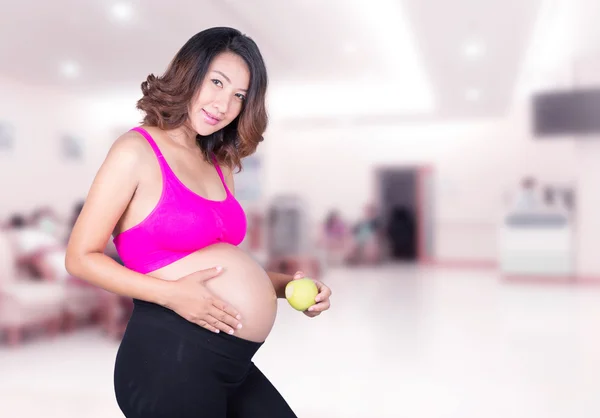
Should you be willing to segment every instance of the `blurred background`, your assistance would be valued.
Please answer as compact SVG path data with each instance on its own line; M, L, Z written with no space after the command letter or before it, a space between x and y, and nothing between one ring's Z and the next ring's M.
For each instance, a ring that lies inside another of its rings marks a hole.
M160 76L179 48L196 32L212 26L234 26L257 41L269 68L269 128L256 154L244 160L244 170L236 176L236 193L246 210L250 229L242 246L268 269L291 273L300 269L333 287L332 311L310 321L281 301L277 326L255 359L301 418L468 417L600 417L600 337L600 256L600 3L596 0L377 0L371 1L109 0L3 1L0 18L0 297L0 414L4 417L120 417L111 385L114 359L132 303L87 285L64 271L64 253L70 230L95 174L113 141L143 119L134 104L141 96L140 84L151 73ZM119 260L111 244L105 251Z

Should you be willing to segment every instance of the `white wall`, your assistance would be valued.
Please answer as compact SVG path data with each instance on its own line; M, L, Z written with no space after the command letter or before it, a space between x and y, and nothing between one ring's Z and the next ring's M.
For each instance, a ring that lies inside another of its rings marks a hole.
M309 201L313 220L321 219L329 208L338 206L351 221L359 216L363 204L372 197L373 167L382 164L433 164L438 175L435 197L436 240L436 256L441 259L496 260L496 227L506 195L517 188L520 177L533 175L543 182L578 187L578 271L583 274L600 276L600 259L595 254L600 242L600 184L597 180L600 176L600 147L598 140L584 143L573 138L538 139L532 136L530 124L530 96L533 91L549 87L572 87L575 83L600 85L599 27L595 18L600 4L594 0L561 0L550 3L536 25L526 58L522 66L514 102L505 116L496 120L455 123L387 124L383 126L352 126L314 127L313 121L274 124L267 137L268 190L272 194L285 191L303 194Z
M273 120L259 152L264 155L266 168L264 189L268 197L283 192L300 193L308 199L312 221L318 221L331 207L338 207L350 221L359 216L365 203L373 197L373 168L379 165L434 165L438 182L435 196L436 256L441 259L469 259L492 260L496 258L496 227L506 193L514 189L522 176L532 174L544 181L571 184L576 182L580 188L580 219L586 231L578 237L580 270L590 274L600 273L600 264L595 256L599 226L594 223L600 204L596 180L600 174L596 168L600 150L592 143L585 145L568 138L556 140L535 140L530 133L528 96L523 94L505 118L490 120L444 123L385 124L381 126L350 125L313 128L309 120L300 126L281 120ZM121 133L137 124L142 116L135 110L136 92L88 97L69 96L57 91L20 85L10 80L0 79L3 99L0 103L1 120L14 123L16 136L15 149L0 152L0 179L3 192L0 208L0 218L16 211L28 211L40 205L48 204L66 215L76 200L83 198L112 141ZM60 154L60 135L64 132L81 135L87 142L83 161L65 161ZM589 79L593 65L580 65L581 78Z
M576 241L577 249L577 265L578 273L583 276L600 277L600 259L599 255L600 239L600 137L595 140L583 142L577 145L578 161L578 178L577 237Z
M532 174L547 182L572 182L575 175L573 144L567 141L538 141L530 137L526 102L502 119L457 123L434 124L428 123L405 125L339 127L311 129L308 121L305 127L280 123L270 130L266 141L269 176L269 193L291 192L301 194L309 201L310 215L313 220L322 219L329 208L338 207L349 220L355 220L361 213L363 205L372 198L374 180L373 169L379 165L407 165L420 164L433 165L436 173L437 185L435 196L436 256L441 259L496 260L496 228L503 209L503 200L507 193L515 190L522 175Z
M72 96L53 89L28 86L6 78L0 78L0 89L2 96L0 103L0 121L11 124L14 129L14 148L10 150L0 150L0 187L1 193L0 218L4 219L11 214L17 212L28 212L42 205L49 205L62 215L67 216L76 201L85 197L90 184L111 143L116 139L116 128L123 126L133 127L140 117L135 112L134 100L127 106L114 99L108 99ZM82 137L84 141L84 158L77 161L63 159L60 138L64 133Z
M476 165L479 161L482 167L487 151L484 143L491 140L500 125L496 120L470 125L448 125L407 127L397 126L364 126L340 128L307 129L289 128L282 124L271 130L267 136L266 145L273 160L268 162L274 173L271 186L271 192L294 191L306 195L311 201L312 216L321 217L334 205L339 205L347 217L356 218L361 214L363 205L371 199L373 182L372 170L375 166L402 164L435 164L440 177L444 179L447 169L455 170L454 180L469 176L469 172L459 165L452 168L450 161L471 158ZM488 216L481 211L481 202L463 200L460 206L438 207L440 217L460 218L476 212L480 218ZM457 194L465 193L470 186L459 181L449 181L443 185L444 197L450 199ZM489 201L489 195L482 200Z
M16 211L29 211L41 204L47 204L64 213L82 194L89 180L89 168L84 161L65 161L60 154L60 137L65 133L86 135L85 128L78 101L74 98L49 89L41 89L25 86L6 79L0 79L0 89L2 96L0 103L0 117L2 122L11 124L14 129L14 148L10 150L0 150L0 173L2 196L0 208L0 216L4 217Z
M578 197L577 218L578 222L577 227L577 266L579 274L586 277L600 277L600 259L599 255L600 239L600 136L580 138L575 144ZM577 85L591 85L600 86L600 53L577 61L576 72Z

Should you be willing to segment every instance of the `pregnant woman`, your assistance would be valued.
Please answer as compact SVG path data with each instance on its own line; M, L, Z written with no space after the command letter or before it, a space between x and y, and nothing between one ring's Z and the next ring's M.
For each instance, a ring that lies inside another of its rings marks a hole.
M229 28L211 28L195 35L182 47L161 78L150 75L142 85L143 96L137 106L145 115L143 125L132 129L116 140L96 176L69 240L65 264L70 273L111 292L133 298L135 307L117 354L114 377L115 391L119 406L127 418L288 418L296 416L275 388L253 363L252 359L271 331L276 315L278 297L284 297L285 285L295 277L265 271L248 255L238 247L246 234L246 219L243 209L234 197L233 170L240 165L240 160L254 152L267 126L265 103L267 76L263 59L255 43L237 30ZM330 288L317 281L317 303L304 314L313 318L329 308ZM103 253L111 234L124 267Z

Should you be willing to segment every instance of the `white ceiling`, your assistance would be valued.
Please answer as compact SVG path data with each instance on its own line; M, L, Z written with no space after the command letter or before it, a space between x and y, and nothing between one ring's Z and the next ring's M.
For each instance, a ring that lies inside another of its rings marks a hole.
M139 85L149 73L160 74L176 52L189 37L206 27L223 25L236 27L254 38L263 52L271 78L271 113L289 117L333 116L459 118L502 116L510 103L541 6L553 0L278 0L130 0L134 13L131 23L116 22L110 15L110 8L116 1L102 0L4 1L0 14L0 74L29 84L54 86L79 92L127 91L139 96ZM462 48L469 39L480 39L485 45L485 56L473 61L465 59ZM67 79L58 72L61 61L76 60L81 70L79 78ZM480 100L471 103L464 97L469 89L480 90Z
M405 4L412 23L418 47L423 55L426 67L433 84L441 114L450 117L496 116L506 111L511 99L515 82L533 30L535 20L541 4L541 0L454 0L450 1L430 0L405 0ZM480 39L486 45L484 55L478 60L464 59L461 49L464 43L471 39ZM480 91L480 100L475 103L465 100L465 91L472 88Z

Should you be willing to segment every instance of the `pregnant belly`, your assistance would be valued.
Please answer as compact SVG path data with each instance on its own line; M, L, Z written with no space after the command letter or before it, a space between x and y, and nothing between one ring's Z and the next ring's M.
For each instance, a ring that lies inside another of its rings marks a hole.
M241 315L243 328L235 331L235 335L241 338L257 342L263 342L271 331L274 323L277 311L277 296L270 280L263 268L251 257L244 251L237 247L229 244L219 243L202 249L187 256L167 266L153 272L149 275L166 280L175 280L197 271L219 266L223 267L221 274L205 282L205 286L217 297L236 309Z

